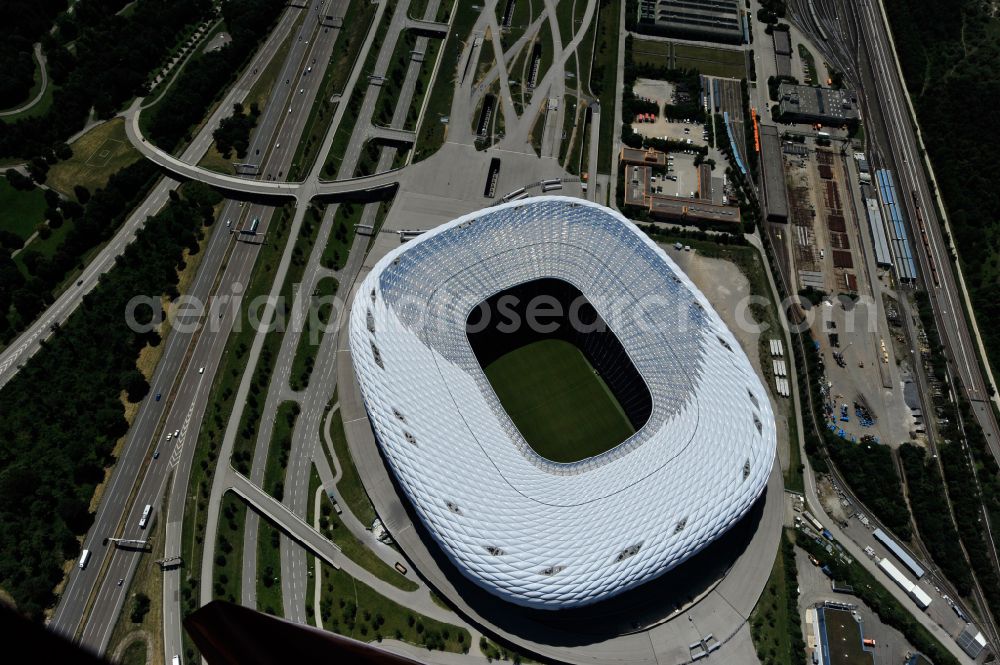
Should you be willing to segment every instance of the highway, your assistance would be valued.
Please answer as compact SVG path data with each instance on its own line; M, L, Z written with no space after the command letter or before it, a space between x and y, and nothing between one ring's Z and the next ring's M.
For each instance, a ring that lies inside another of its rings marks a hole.
M73 570L50 624L50 629L73 636L83 617L86 605L104 562L105 548L100 544L103 538L117 535L126 503L143 468L147 465L150 446L171 397L170 393L192 335L176 331L165 338L166 348L151 381L150 396L143 403L130 429L124 449L117 463L83 547L93 551L87 571ZM33 328L35 337L48 328L47 321L63 321L75 309L83 295L114 262L141 224L164 205L170 192L178 185L175 181L163 179L110 243L87 268L81 278L84 284L63 294ZM222 224L216 224L203 254L202 265L190 289L191 295L205 302L215 279L217 268L228 249L230 237ZM247 71L252 72L255 67L262 70L268 53L273 53L293 23L295 12L286 12L272 36ZM184 154L196 160L210 143L213 124L209 122ZM238 89L249 89L254 76L246 74L219 107L233 108L225 103L234 99ZM38 349L35 339L22 342L23 355ZM152 396L161 393L165 398L158 402ZM2 375L8 379L12 372Z
M39 349L39 342L48 336L53 325L62 325L102 275L114 266L115 259L134 238L136 231L144 224L146 219L161 209L168 199L169 192L177 187L178 181L163 177L154 187L143 202L135 209L115 235L78 276L76 284L68 288L36 320L33 324L8 345L0 355L0 389L18 372L18 368ZM221 120L231 113L232 105L248 92L270 58L292 28L297 12L288 10L282 17L272 33L242 75L220 103L204 127L182 154L183 161L197 162L212 143L211 133Z
M137 537L136 517L146 503L158 506L168 473L175 469L175 488L183 477L180 494L185 495L187 471L194 445L186 446L188 434L196 440L214 372L223 352L237 309L229 306L206 316L204 330L195 338L193 354L189 350L192 336L168 335L168 348L156 372L163 377L164 402L147 401L131 429L126 451L115 472L115 478L135 479L147 467L134 503L129 504L129 491L114 484L109 488L87 540L95 556L85 574L73 575L57 614L56 629L68 634L75 632L92 589L101 582L97 578L106 552L98 541L109 535L116 535L121 516L128 516L122 536ZM215 293L226 295L243 289L248 282L260 244L236 241L221 220L232 219L235 227L254 216L261 217L261 233L266 235L267 221L273 209L230 201L223 209L196 280L202 287L191 290L204 301L225 255L225 270ZM264 153L268 168L287 169L322 76L318 73L299 84L310 91L308 102L304 92L297 112L287 113L288 101L293 94L290 84L283 95L282 85L264 109L250 149ZM128 586L117 586L117 579L130 579L139 557L132 551L118 550L112 554L90 616L80 638L82 643L100 654L105 649ZM309 58L324 55L328 61L333 41L310 39L317 30L317 21L306 21L288 56L285 72L290 80ZM164 431L182 430L172 450L165 444L159 461L151 462L147 456L168 403ZM261 70L288 33L279 28L276 39L269 40L248 71ZM291 27L294 15L301 10L291 9L281 21ZM275 150L268 147L287 141L288 150ZM178 370L183 371L181 382L173 384ZM121 463L127 458L138 462L133 466ZM168 557L170 553L170 534L168 530ZM176 384L173 394L167 389ZM154 392L160 388L154 380Z

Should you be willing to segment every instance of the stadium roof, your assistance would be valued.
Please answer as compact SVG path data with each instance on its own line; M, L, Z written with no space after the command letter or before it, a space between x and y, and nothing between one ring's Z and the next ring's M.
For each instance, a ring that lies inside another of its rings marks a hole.
M508 203L462 217L429 232L389 253L372 270L355 295L350 324L350 347L369 418L389 466L433 538L459 570L483 588L513 603L547 609L586 605L628 590L664 573L701 551L744 516L765 488L775 455L775 426L768 396L738 343L700 292L657 245L619 214L592 203L563 197L540 197ZM613 330L652 394L652 416L633 436L606 452L568 465L545 460L530 448L504 411L476 359L465 332L467 316L482 301L512 286L544 277L561 279L579 288Z

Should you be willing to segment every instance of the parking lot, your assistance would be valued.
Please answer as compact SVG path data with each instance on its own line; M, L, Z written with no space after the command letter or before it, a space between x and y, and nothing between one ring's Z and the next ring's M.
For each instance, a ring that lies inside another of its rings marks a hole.
M806 609L828 600L857 606L854 612L861 621L864 636L875 640L874 654L877 665L890 665L901 664L914 650L899 631L885 624L866 606L856 597L850 594L832 592L831 579L823 573L820 568L812 564L804 551L796 547L795 556L800 591L799 600L800 615L804 622ZM844 662L836 659L832 662ZM807 644L810 639L806 636Z
M655 180L651 182L652 192L683 197L689 197L698 191L698 170L694 164L695 156L682 153L671 153L668 157L668 170L666 176L654 176Z

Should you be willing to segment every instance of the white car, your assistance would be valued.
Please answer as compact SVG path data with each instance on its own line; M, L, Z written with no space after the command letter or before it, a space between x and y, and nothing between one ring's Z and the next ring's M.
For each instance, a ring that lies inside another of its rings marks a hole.
M174 432L174 437L177 438L178 438L180 433L178 428Z
M203 374L204 372L204 368L203 366L199 368L199 374Z
M170 441L172 437L172 433L168 432L166 436L166 441Z

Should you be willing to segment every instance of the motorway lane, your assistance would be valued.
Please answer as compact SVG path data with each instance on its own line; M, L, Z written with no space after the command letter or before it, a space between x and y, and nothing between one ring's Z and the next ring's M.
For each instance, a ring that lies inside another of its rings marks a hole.
M40 341L48 336L53 325L63 323L75 310L84 295L96 285L99 277L112 268L116 258L128 243L132 241L138 228L143 225L147 217L154 214L166 203L169 193L179 183L166 177L157 183L143 202L129 217L112 239L97 255L77 278L77 285L70 287L0 354L0 389L4 386L23 364L38 350ZM211 132L221 119L229 115L233 103L245 95L290 29L299 12L292 8L282 16L273 32L237 82L190 145L183 151L181 159L195 163L204 153L212 141Z
M207 353L201 351L205 346L199 343L188 367L187 377L181 385L166 422L168 431L175 429L186 430L194 413L194 404L200 404L203 411L211 381L203 383L204 376L211 377L215 371L206 371L204 375L197 372L197 368L205 366L207 370L216 365L224 347L235 311L230 309L226 317L220 320L213 311L209 317L210 339L217 340ZM96 651L103 652L124 598L119 592L126 587L117 587L117 578L130 578L138 558L131 552L116 552L96 602L94 612L83 635L83 642ZM229 293L229 286L243 285L247 283L257 252L257 244L236 242L219 293ZM146 503L157 505L163 488L167 464L152 464L131 510L140 512ZM253 145L267 146L286 124L284 113L262 114L261 127L255 135ZM233 219L237 224L253 216L260 216L264 225L271 210L255 205L242 205L231 201L225 207L220 219ZM198 280L207 280L210 287L222 257L213 257L208 269L201 271ZM217 234L228 239L236 237L224 232L225 227L219 222ZM191 435L196 436L198 427L194 427ZM104 536L92 529L92 533L99 537ZM266 225L260 231L266 234ZM171 463L177 460L172 454Z
M103 538L116 535L132 487L147 459L149 447L170 399L170 390L192 336L176 330L165 338L166 348L151 381L150 397L145 400L130 429L126 443L83 546L93 553L87 571L71 570L69 581L61 597L49 627L63 634L74 635L84 614L85 607L104 561L105 550L95 544ZM93 284L113 263L140 224L164 205L170 192L178 183L165 177L129 219L123 229L85 270L84 283L76 293L67 292L64 296L75 295L75 302L61 297L45 315L46 320L66 315L74 309L88 284ZM217 270L230 243L230 237L221 224L217 224L212 231L202 259L202 264L189 291L192 296L205 301L214 282ZM208 123L185 153L185 158L198 159L197 146L210 144L212 123ZM280 21L276 32L280 38L284 27L290 27L295 13L290 11ZM271 56L281 40L269 39L263 51L253 62L257 64L269 49ZM248 89L255 77L244 77L238 87ZM232 216L235 203L230 203L220 217ZM165 398L158 403L151 397L161 393Z
M312 73L303 77L299 87L306 89L301 95L303 103L293 106L292 114L286 111L287 96L277 98L281 103L274 102L283 113L277 114L282 118L277 131L269 140L278 143L297 144L322 78L322 73L315 68ZM181 531L194 447L190 445L178 464L178 471L171 490L168 512L167 556L180 556ZM164 640L165 660L181 652L183 647L180 604L181 567L176 567L164 575ZM328 62L336 34L323 32L323 39L306 38L314 28L311 17L307 19L302 29L303 37L288 56L289 79L300 70L302 63L315 57L318 62ZM269 160L263 171L286 171L293 157L294 150L273 149L267 153ZM195 403L200 406L194 410L192 423L199 428L208 399L207 395ZM221 335L213 356L219 363L227 339ZM261 209L262 223L272 209ZM289 254L295 242L288 242L284 256ZM298 44L306 51L300 55ZM248 274L253 262L245 270ZM187 565L198 565L188 560Z

